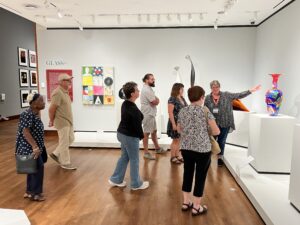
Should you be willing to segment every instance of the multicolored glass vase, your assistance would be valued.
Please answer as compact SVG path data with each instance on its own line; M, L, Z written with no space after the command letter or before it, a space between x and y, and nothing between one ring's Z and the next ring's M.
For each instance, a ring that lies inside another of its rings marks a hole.
M267 110L270 116L277 116L282 102L282 98L283 94L282 91L277 88L278 86L278 79L281 74L270 74L272 77L272 89L271 89L267 91L265 97L266 95L265 101L267 105Z

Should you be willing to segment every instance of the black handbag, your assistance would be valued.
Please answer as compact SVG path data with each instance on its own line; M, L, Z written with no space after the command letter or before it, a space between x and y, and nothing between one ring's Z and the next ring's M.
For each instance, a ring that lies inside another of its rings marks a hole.
M37 160L35 159L33 154L29 155L20 155L16 154L16 169L18 174L30 174L37 173Z

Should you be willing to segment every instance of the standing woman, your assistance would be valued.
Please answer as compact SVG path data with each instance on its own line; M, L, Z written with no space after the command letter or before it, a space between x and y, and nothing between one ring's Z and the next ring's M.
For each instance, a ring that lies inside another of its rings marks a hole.
M192 104L180 110L178 117L178 130L181 135L181 149L184 160L184 169L182 190L183 192L183 198L182 211L186 211L192 208L192 215L194 216L202 214L207 211L207 207L201 204L207 173L211 162L211 143L209 137L208 130L210 130L212 135L218 135L220 131L214 119L213 115L209 112L207 114L207 120L203 106L204 102L204 97L205 93L202 87L198 86L194 86L188 89L188 96L191 103ZM194 173L195 173L195 181L193 193L193 198L191 195Z
M24 194L24 198L29 198L35 201L44 201L45 199L43 195L44 162L42 155L46 155L46 150L44 144L44 127L42 122L40 118L40 111L45 108L45 103L43 98L40 94L36 93L37 94L30 94L27 99L29 103L30 108L25 111L21 113L19 122L18 127L16 143L16 150L15 154L22 155L28 155L33 154L35 159L37 160L37 173L27 175L27 184L26 193Z
M110 185L120 187L125 187L126 183L124 179L128 163L129 161L130 163L131 190L145 189L149 187L149 181L142 181L139 174L139 141L143 139L144 137L142 126L143 115L137 107L135 103L136 100L139 96L139 91L136 83L132 82L127 82L123 87L123 91L125 95L126 99L123 103L121 109L121 121L117 130L117 137L121 144L121 155L118 161L115 169L113 174L108 181Z
M168 101L168 110L169 118L167 128L167 134L172 140L172 142L170 146L171 152L171 158L170 160L172 163L179 164L183 162L183 159L180 152L180 135L177 131L177 126L178 114L181 109L186 106L187 106L187 104L183 96L184 90L184 85L181 83L175 83L172 88L171 92L171 96Z
M260 89L261 86L259 85L249 90L242 92L238 93L222 92L220 90L220 84L218 80L213 80L210 84L211 91L210 95L207 95L205 99L205 106L209 108L209 109L213 114L216 119L217 124L220 130L220 134L218 135L216 139L220 147L221 151L218 157L218 166L222 166L224 164L223 159L225 145L228 133L233 131L235 128L233 113L232 101L236 99L241 99Z

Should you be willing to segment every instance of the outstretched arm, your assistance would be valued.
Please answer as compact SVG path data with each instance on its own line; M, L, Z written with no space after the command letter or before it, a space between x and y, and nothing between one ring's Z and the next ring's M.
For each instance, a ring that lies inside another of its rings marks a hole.
M254 87L249 90L251 93L255 92L261 89L261 85L260 84Z
M262 85L258 85L252 88L247 91L242 92L238 93L234 93L226 92L230 99L234 100L235 99L240 99L246 97L252 93L257 91L260 90L261 86Z

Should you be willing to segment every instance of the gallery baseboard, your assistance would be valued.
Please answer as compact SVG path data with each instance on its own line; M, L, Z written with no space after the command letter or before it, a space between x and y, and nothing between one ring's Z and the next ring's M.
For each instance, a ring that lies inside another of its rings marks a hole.
M45 136L58 136L57 131L55 130L45 130L44 132Z
M0 120L0 122L5 122L11 120L19 119L20 117L20 115L15 115L11 116L9 116L5 117L9 119L7 120Z

